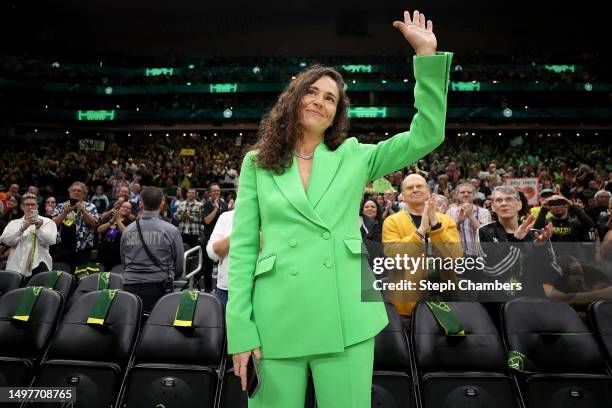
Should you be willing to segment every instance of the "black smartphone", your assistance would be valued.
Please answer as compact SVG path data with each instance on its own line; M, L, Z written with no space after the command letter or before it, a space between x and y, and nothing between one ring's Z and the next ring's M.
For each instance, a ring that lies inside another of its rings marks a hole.
M78 202L78 200L76 199L72 199L71 197L70 202L70 206L75 206Z
M255 356L252 352L248 359L247 370L247 395L249 399L253 398L259 387L259 376L257 368L257 364L255 360Z

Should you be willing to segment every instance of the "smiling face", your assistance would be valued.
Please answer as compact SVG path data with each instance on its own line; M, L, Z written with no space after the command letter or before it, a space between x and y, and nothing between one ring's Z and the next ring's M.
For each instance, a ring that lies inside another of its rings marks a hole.
M337 84L331 77L324 75L309 86L301 100L301 115L300 122L304 131L323 134L333 123L336 113L339 96L339 92Z
M126 217L131 213L132 208L132 204L129 202L125 202L120 206L119 211L121 216L125 218Z
M405 178L402 184L402 189L404 200L408 205L419 205L424 203L430 196L429 186L426 181L421 175L411 174Z
M363 208L363 213L371 218L376 218L377 216L378 208L377 210L377 205L374 201L370 200L369 200L364 203Z
M458 188L458 193L459 201L463 203L473 203L474 199L474 188L473 188L468 185L460 185Z

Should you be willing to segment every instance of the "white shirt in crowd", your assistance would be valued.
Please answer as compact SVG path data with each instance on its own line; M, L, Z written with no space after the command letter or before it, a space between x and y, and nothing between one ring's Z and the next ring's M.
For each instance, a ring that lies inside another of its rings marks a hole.
M229 254L223 257L221 257L213 251L213 246L215 242L230 235L232 231L234 211L227 211L221 214L214 228L206 247L207 255L214 261L219 261L217 276L217 282L216 284L219 289L228 290L227 285L229 265L230 263Z
M460 205L452 206L447 210L447 215L450 215L456 222L462 243L466 254L473 256L478 256L478 249L476 235L478 229L473 227L468 217L467 217L461 222L459 222ZM482 225L492 222L492 218L490 212L483 208L473 205L473 210L474 218Z
M47 266L48 270L52 270L52 259L49 253L49 246L56 244L57 234L57 226L51 219L39 216L43 223L38 230L35 225L31 225L24 231L20 230L25 221L24 217L12 221L8 224L3 233L0 237L0 241L11 247L10 253L7 262L6 269L20 273L28 277L32 275L31 270L35 268L42 262ZM34 246L34 236L36 236Z

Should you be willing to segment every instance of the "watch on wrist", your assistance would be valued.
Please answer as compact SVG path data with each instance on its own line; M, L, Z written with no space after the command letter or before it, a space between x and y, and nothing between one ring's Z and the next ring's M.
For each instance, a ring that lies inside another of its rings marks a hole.
M430 230L436 230L440 228L441 228L442 225L440 221L438 221L435 225L430 228Z

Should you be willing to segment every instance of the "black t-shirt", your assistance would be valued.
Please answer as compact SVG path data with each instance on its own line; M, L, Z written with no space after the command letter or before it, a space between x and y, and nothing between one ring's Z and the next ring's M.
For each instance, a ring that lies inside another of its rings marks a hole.
M219 208L213 221L209 224L204 223L204 231L206 239L210 237L219 218L222 213L228 210L227 203L221 199L220 203ZM208 200L203 207L203 216L205 217L212 213L214 209L214 205L213 200Z

